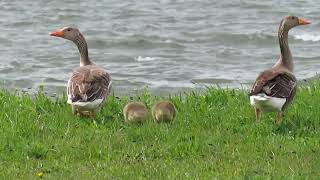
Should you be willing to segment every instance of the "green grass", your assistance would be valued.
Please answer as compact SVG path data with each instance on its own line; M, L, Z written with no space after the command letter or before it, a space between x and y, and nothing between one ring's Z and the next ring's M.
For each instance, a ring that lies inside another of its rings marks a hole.
M261 122L256 122L253 110L250 106L247 91L209 88L206 92L197 93L193 92L169 97L158 97L150 95L146 91L134 97L141 100L150 108L157 99L169 99L176 105L178 112L176 121L171 124L156 124L151 120L141 125L125 123L122 116L122 109L127 101L127 97L116 98L112 95L94 123L88 119L73 116L65 98L53 99L48 98L40 92L35 98L25 95L20 96L0 90L0 179L40 179L36 174L43 171L43 179L95 179L99 178L118 179L206 179L228 177L234 176L247 178L266 177L280 177L284 176L288 178L305 176L320 177L320 82L300 88L294 101L286 113L280 125L273 123L274 113L264 113Z

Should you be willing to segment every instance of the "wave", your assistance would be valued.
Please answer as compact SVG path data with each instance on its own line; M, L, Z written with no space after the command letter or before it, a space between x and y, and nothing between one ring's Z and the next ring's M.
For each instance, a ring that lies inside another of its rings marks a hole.
M260 46L262 40L264 44L274 44L275 40L277 38L276 34L272 35L273 34L261 33L256 33L242 34L222 33L218 33L215 38L216 41L226 42L243 44L243 42L247 42L249 41L254 43L258 43ZM289 37L294 39L296 40L309 41L316 42L320 41L320 34L297 34L295 35L289 35Z
M135 57L134 59L139 62L149 61L153 61L157 59L159 59L159 57L147 57L137 56L139 57Z
M261 45L261 42L263 42L263 44L274 44L275 38L276 40L276 36L275 34L263 33L234 33L222 32L218 32L214 36L213 35L214 39L210 41L214 41L223 43L227 43L238 44L243 45L243 42L251 42L248 44L257 44Z
M301 34L303 35L294 35L294 39L296 39L306 41L311 41L315 42L320 41L320 35L305 34Z
M187 82L175 81L161 80L153 81L147 80L147 82L145 83L149 84L149 87L154 88L161 88L165 87L172 88L193 88L194 86L194 84Z

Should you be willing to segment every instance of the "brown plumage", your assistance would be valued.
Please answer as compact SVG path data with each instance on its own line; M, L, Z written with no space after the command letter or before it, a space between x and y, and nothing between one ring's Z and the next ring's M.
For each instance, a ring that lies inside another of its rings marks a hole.
M77 28L71 27L65 27L57 31L50 33L50 35L64 38L73 41L77 45L80 55L80 67L76 68L73 72L68 82L67 92L68 96L68 103L71 104L73 113L83 115L95 116L96 112L100 111L101 106L102 106L110 92L112 83L111 78L107 72L103 69L92 63L89 58L87 44L84 37Z
M139 102L130 102L124 107L123 112L123 113L125 121L130 122L140 122L140 123L146 120L147 118L147 109L145 105L143 103Z
M301 25L310 24L310 21L306 20L293 16L287 16L280 23L278 35L281 53L280 57L276 64L270 69L263 71L256 79L249 93L250 97L250 103L255 107L256 117L258 121L261 116L261 111L276 111L277 113L275 121L278 123L281 117L281 113L290 103L293 99L295 95L297 86L297 80L293 73L293 62L291 53L288 44L288 31L292 28L296 26Z
M256 95L262 93L264 93L269 96L274 97L281 98L285 98L287 99L284 105L281 110L283 111L287 106L292 101L296 91L297 85L297 80L293 74L289 72L284 72L280 71L278 72L270 70L266 70L259 75L250 92L249 95Z
M102 69L94 65L89 65L81 67L75 69L70 78L68 82L68 93L72 102L81 101L79 102L84 102L88 101L91 102L97 99L102 99L107 95L108 95L110 90L109 85L111 80L109 75Z
M155 103L152 109L152 115L155 121L158 122L170 122L174 120L176 116L176 109L174 105L174 104L169 101L160 101L156 103Z

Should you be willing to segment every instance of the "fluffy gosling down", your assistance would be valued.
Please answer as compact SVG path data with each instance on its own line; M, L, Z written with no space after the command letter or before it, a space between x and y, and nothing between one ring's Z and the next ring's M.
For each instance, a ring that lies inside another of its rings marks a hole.
M141 123L145 121L147 118L147 109L145 105L143 103L139 102L130 102L124 107L123 112L123 113L125 121L130 122L137 122Z
M176 109L173 103L172 103L168 101L159 101L153 106L152 111L152 115L155 121L158 122L170 122L174 120L176 116Z

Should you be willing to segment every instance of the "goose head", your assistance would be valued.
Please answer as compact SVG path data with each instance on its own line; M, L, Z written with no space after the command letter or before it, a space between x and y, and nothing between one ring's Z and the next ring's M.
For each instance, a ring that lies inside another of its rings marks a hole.
M77 39L77 38L82 35L81 34L78 28L72 27L64 27L56 31L48 33L52 36L60 37L65 39L73 41Z
M289 30L294 27L296 26L303 25L311 24L311 22L312 21L301 18L298 18L297 16L288 16L284 17L280 24L280 28L285 30Z

